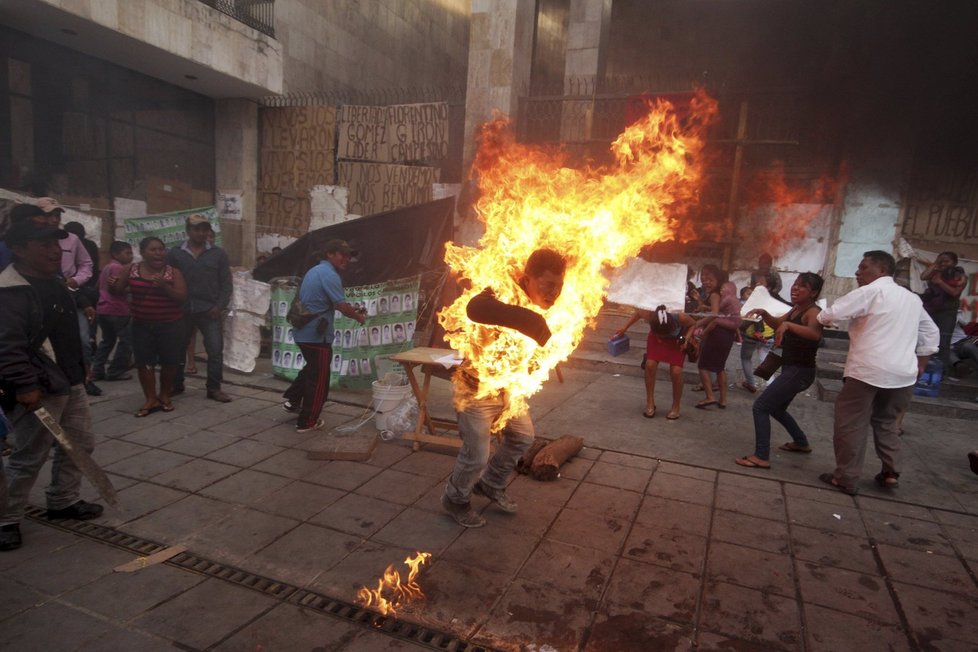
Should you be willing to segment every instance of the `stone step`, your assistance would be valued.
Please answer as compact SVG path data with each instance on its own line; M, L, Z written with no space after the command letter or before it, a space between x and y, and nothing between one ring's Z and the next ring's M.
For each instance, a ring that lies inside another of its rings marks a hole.
M914 395L907 412L959 419L966 419L973 420L978 418L978 403L974 400L959 400L943 397L924 397ZM836 379L819 377L816 381L817 396L821 401L834 402L842 388L842 379Z

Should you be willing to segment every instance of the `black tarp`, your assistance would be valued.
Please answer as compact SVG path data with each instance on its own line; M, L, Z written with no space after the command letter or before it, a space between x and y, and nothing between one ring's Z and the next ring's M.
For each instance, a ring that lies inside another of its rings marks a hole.
M444 267L444 245L452 236L452 217L455 199L451 197L360 218L322 228L308 233L254 269L253 278L267 282L273 278L287 276L301 276L321 259L322 248L326 241L335 238L346 240L360 255L352 261L342 276L345 287L367 285L433 271Z

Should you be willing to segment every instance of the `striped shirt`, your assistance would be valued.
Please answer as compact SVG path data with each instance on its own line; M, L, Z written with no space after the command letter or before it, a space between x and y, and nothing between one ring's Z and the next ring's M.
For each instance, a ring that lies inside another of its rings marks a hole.
M167 323L178 321L184 317L183 304L167 296L162 289L155 286L152 280L142 278L139 273L140 264L133 264L129 276L129 287L131 294L130 302L133 319L137 321L149 321ZM173 268L167 264L163 271L163 279L171 283L173 279Z

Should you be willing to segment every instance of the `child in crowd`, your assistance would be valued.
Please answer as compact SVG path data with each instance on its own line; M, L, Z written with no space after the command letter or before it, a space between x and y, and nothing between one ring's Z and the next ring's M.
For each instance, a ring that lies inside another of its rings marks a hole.
M128 380L132 376L128 373L132 360L132 347L130 317L130 309L125 294L117 294L112 288L124 270L133 260L132 246L122 241L114 241L109 248L111 260L101 272L98 278L97 320L102 336L94 357L93 366L93 376L95 380ZM115 353L106 372L106 364L114 347Z
M774 329L763 321L757 322L743 322L740 330L741 338L741 348L740 357L744 379L741 383L741 387L751 393L756 393L758 386L753 373L754 369L755 355L760 352L761 358L772 349ZM754 288L745 286L741 290L741 299L742 305L750 296Z

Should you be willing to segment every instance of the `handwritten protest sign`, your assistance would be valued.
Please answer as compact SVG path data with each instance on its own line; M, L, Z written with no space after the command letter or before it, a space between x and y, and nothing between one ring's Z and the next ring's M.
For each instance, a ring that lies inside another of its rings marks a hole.
M341 161L339 165L339 185L349 189L348 202L348 212L358 215L368 215L407 206L419 204L432 200L432 184L437 181L438 173L437 168L422 166L410 166L374 163L364 163Z
M337 153L339 158L366 161L389 162L433 161L448 158L449 111L447 103L433 103L380 106L345 105L340 110Z

